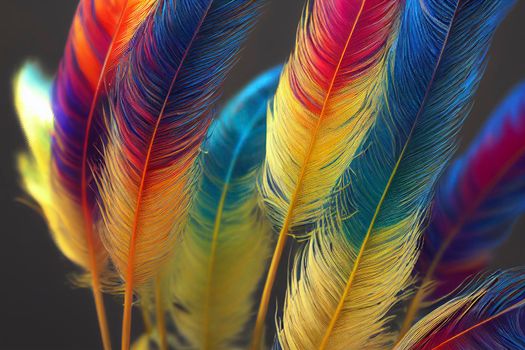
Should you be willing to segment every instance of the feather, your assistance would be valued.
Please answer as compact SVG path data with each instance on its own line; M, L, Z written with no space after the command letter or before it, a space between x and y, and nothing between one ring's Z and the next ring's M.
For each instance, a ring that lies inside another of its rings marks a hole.
M429 205L433 187L454 148L454 141L483 71L487 47L506 1L458 1L444 3L440 0L407 0L397 41L388 61L388 74L385 79L377 121L355 159L335 188L333 210L317 226L311 239L296 262L287 294L278 340L285 349L380 349L392 342L395 335L389 328L389 312L397 302L404 299L412 282L411 273L417 258L422 221Z
M493 251L500 243L504 241L517 217L525 211L525 131L525 83L522 83L512 92L493 114L467 152L454 162L440 182L433 209L432 218L425 236L425 242L419 262L418 270L426 281L433 280L439 284L433 294L434 299L447 294L456 288L468 275L478 273L488 265Z
M256 176L263 162L265 153L266 112L268 101L274 94L282 67L277 67L264 73L252 82L230 102L226 105L219 118L214 124L201 156L202 173L190 213L190 221L177 254L174 286L175 300L185 311L174 311L175 325L190 343L192 348L205 349L230 349L241 340L247 323L250 319L253 306L253 296L261 276L264 272L271 242L270 227L263 218L257 202Z
M373 120L375 106L369 96L377 86L381 76L385 54L389 45L389 36L398 16L399 1L389 0L368 0L358 1L328 0L312 2L305 14L299 28L296 48L284 70L268 119L267 152L260 189L271 219L280 233L260 306L253 343L259 343L275 274L288 234L300 234L319 217L329 198L331 188L350 162Z
M485 279L476 279L467 286L465 290L440 307L429 314L412 327L395 349L414 350L476 349L481 350L504 349L512 349L516 350L525 349L525 270L522 268L505 271L494 272Z
M109 112L112 114L109 139L104 152L105 163L98 181L101 197L101 209L104 225L101 236L113 262L125 282L125 296L123 332L123 349L129 348L132 291L146 287L170 258L174 245L185 223L197 169L193 166L213 115L213 106L219 94L219 89L257 13L258 1L242 0L161 0L153 15L143 25L117 81Z
M61 247L67 257L87 270L99 269L106 257L106 253L93 229L93 211L95 207L93 189L89 168L89 163L99 164L98 140L102 138L100 125L102 121L97 105L99 99L104 93L104 82L109 67L115 65L135 29L147 14L149 9L156 0L115 0L111 1L93 0L82 0L79 4L69 35L64 54L54 85L53 92L54 132L52 144L52 160L51 179L55 194L53 200L64 211L63 220L52 226L57 228L55 235L63 236L64 241L68 242L66 247ZM93 255L97 257L95 263L91 260Z
M293 232L295 227L309 225L317 218L329 196L331 188L349 163L373 119L372 114L374 106L366 100L378 82L389 35L396 18L396 1L381 0L355 1L330 0L313 2L311 10L307 10L300 26L295 52L286 66L273 103L268 121L268 149L261 188L264 199L275 225L279 228L286 226Z
M30 150L18 156L18 166L24 189L39 205L44 212L44 216L50 225L57 221L49 218L60 216L60 211L51 200L51 190L49 183L51 148L51 138L53 126L53 115L50 100L52 82L50 78L45 75L38 64L33 62L26 62L16 75L14 81L14 94L16 110ZM60 241L64 237L52 235L60 248L68 246ZM51 228L52 234L58 230Z
M156 0L81 0L71 27L63 58L58 71L53 90L54 132L52 142L51 191L53 204L62 211L61 215L48 218L49 221L59 220L49 225L55 229L54 236L61 236L59 242L63 242L61 249L68 258L91 273L91 281L105 349L110 349L110 341L106 323L103 301L100 291L100 275L106 260L107 254L101 243L95 228L95 188L89 167L96 167L100 161L100 140L104 139L101 116L97 108L99 99L105 92L104 83L111 84L107 79L109 69L115 66L136 29L146 16Z

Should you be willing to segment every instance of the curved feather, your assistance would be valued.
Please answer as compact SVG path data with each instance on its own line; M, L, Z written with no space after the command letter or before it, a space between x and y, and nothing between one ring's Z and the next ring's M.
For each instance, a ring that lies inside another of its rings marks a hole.
M100 97L105 94L106 76L109 68L115 65L137 27L146 16L156 0L82 0L79 4L69 35L65 50L54 85L53 92L54 131L52 145L52 161L51 176L54 193L53 201L66 212L62 221L54 225L58 230L54 235L67 236L68 247L64 247L68 257L88 271L99 270L106 255L97 235L93 230L94 191L89 162L96 166L100 163L99 140L103 139L102 118L97 108ZM98 263L91 262L93 254L97 257Z
M525 349L525 270L522 268L492 273L484 279L475 280L468 285L465 290L415 324L398 345L394 349L413 350L477 349L481 350L504 349Z
M173 250L174 244L184 226L197 168L193 166L213 115L213 106L217 99L223 81L257 12L257 1L241 0L161 0L151 17L143 25L117 81L111 109L112 122L109 140L104 152L105 163L99 183L103 221L102 240L126 285L124 330L129 330L132 291L147 285L167 261Z
M439 282L432 296L438 298L447 294L456 288L468 275L477 273L487 266L494 249L505 240L514 222L525 209L525 83L518 85L493 114L466 153L456 160L442 179L435 199L431 220L425 236L425 242L419 262L418 271L423 275L425 280L433 280Z
M506 5L506 1L460 1L408 0L406 5L398 37L390 58L380 112L368 138L335 189L334 212L319 223L313 237L297 260L288 291L279 339L285 349L380 349L392 342L395 335L389 328L389 313L394 305L405 298L412 282L411 273L417 258L422 221L429 205L433 187L454 148L457 131L469 109L469 105L483 71L485 57L491 36Z
M377 93L391 32L395 26L400 2L393 0L364 0L358 1L329 0L325 1L313 1L305 14L299 27L295 50L284 69L268 119L267 153L260 188L262 196L274 225L280 232L260 306L253 343L259 343L264 323L272 285L288 234L300 235L318 219L330 198L331 189L355 155L358 147L374 120L375 104L370 95Z
M292 233L297 226L308 226L318 218L334 184L354 156L357 148L373 120L372 116L375 106L367 98L378 84L390 33L397 17L398 1L380 0L347 1L339 0L324 1L313 1L300 24L295 51L286 65L268 119L268 149L261 186L261 191L271 217L278 228L288 226Z
M184 308L184 312L175 310L174 315L177 328L186 338L194 349L231 349L243 339L243 333L253 310L253 298L259 281L266 267L266 261L270 253L271 231L258 206L257 197L256 178L265 157L266 115L268 100L274 95L281 69L277 67L264 73L253 81L226 106L215 123L205 144L200 166L202 173L192 206L189 223L177 254L174 287L174 299Z

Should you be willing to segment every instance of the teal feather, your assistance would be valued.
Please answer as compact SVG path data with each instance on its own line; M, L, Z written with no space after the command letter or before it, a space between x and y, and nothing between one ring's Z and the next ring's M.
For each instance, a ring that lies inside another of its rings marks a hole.
M228 104L212 127L200 158L201 175L197 192L190 211L190 221L181 246L176 255L175 300L185 311L175 311L174 316L178 329L193 347L203 349L229 349L242 339L242 333L253 311L253 298L259 281L265 269L271 242L271 231L258 207L256 177L265 155L266 112L268 101L274 94L281 68L277 67L259 76Z

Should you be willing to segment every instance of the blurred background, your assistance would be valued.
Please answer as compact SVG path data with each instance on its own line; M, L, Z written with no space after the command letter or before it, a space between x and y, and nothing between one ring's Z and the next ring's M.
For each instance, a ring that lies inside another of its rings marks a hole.
M44 221L39 214L19 201L22 196L15 168L15 154L26 146L14 112L11 89L11 80L17 68L28 58L38 59L49 74L54 74L62 53L68 30L77 2L76 0L3 0L0 15L0 105L3 123L0 127L0 217L0 301L0 350L30 349L77 350L100 348L96 318L89 290L72 289L66 276L75 270L57 250L49 237ZM487 72L479 90L473 111L462 132L462 149L469 142L490 112L510 88L525 77L525 2L521 0L499 29L490 52L490 59ZM229 97L258 73L287 59L294 42L296 27L304 4L304 0L268 0L264 14L242 53L240 62L229 77L224 96ZM525 264L525 219L516 224L512 237L498 252L494 267L507 267ZM114 337L119 337L121 311L118 300L108 299L107 304Z

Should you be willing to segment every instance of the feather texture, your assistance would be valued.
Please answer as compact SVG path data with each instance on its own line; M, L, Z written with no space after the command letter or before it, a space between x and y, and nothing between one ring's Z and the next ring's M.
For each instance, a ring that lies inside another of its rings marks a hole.
M102 238L114 264L125 281L126 288L124 332L129 330L131 299L131 291L147 286L170 257L176 240L185 224L196 170L193 166L213 115L213 106L219 94L219 89L257 12L257 1L241 0L162 0L151 17L143 25L117 81L111 109L112 119L110 137L104 152L105 164L99 183L103 221ZM123 348L129 347L125 339Z
M439 283L432 297L438 298L447 294L456 288L468 275L477 273L487 266L493 251L506 237L517 217L525 211L525 83L521 83L496 110L468 150L452 165L440 182L434 205L431 222L425 236L425 242L417 270L424 276Z
M378 118L359 154L335 188L333 213L319 223L313 237L296 263L287 295L279 339L285 349L381 349L393 341L394 333L388 329L389 312L396 303L406 298L406 291L412 282L411 273L416 261L422 221L429 205L433 187L454 148L456 134L468 110L471 99L483 71L485 56L490 39L506 2L500 1L461 1L407 0L398 37L389 62L388 74L384 80Z
M280 232L260 304L253 344L254 349L260 341L272 286L288 234L300 235L319 218L329 198L331 189L350 162L373 121L376 107L369 95L378 87L389 42L389 37L398 17L399 1L391 0L364 0L360 1L328 0L324 1L313 1L306 11L299 28L295 50L285 67L268 117L267 142L267 153L260 188L265 203L274 225Z
M461 293L419 321L402 340L395 349L412 350L478 349L479 350L508 349L520 350L525 349L525 272L524 268L497 272L481 280L475 280Z
M96 166L100 163L99 140L104 139L101 126L103 122L98 109L98 101L105 91L104 82L109 67L115 65L137 27L145 17L155 0L82 0L79 4L69 35L65 50L54 85L53 92L54 131L52 146L52 183L54 195L53 201L64 211L61 221L53 225L57 230L54 235L63 236L68 245L62 249L71 260L83 267L88 271L99 268L106 255L97 235L93 230L93 210L95 206L91 173L89 169L90 163ZM91 260L94 254L97 258L98 265Z
M330 0L312 2L303 19L299 29L295 51L286 65L276 94L268 121L268 151L265 164L261 189L272 218L278 228L288 226L293 233L293 227L310 225L318 218L334 184L351 160L373 120L372 116L375 106L367 98L380 79L389 36L397 17L398 1L386 0L369 0L355 1Z
M264 159L265 149L266 112L268 101L275 92L281 68L277 67L261 75L251 83L225 107L219 118L214 124L201 156L202 173L190 214L189 224L177 255L174 288L175 298L185 311L174 311L175 322L179 331L186 337L192 348L205 349L230 349L242 339L242 332L250 318L253 307L253 297L270 253L270 227L262 217L257 201L256 177Z
M54 236L64 243L61 249L67 257L91 273L91 282L105 349L110 349L109 331L107 329L99 276L107 258L107 253L101 243L99 235L95 228L97 218L95 200L95 186L91 175L90 166L96 171L100 161L100 141L105 139L102 117L98 108L99 98L105 94L105 85L111 85L110 75L125 49L136 29L148 14L156 0L81 0L72 24L65 50L54 85L53 94L54 130L52 142L51 171L52 201L61 211L61 215L47 220L58 220L50 225L55 230Z

